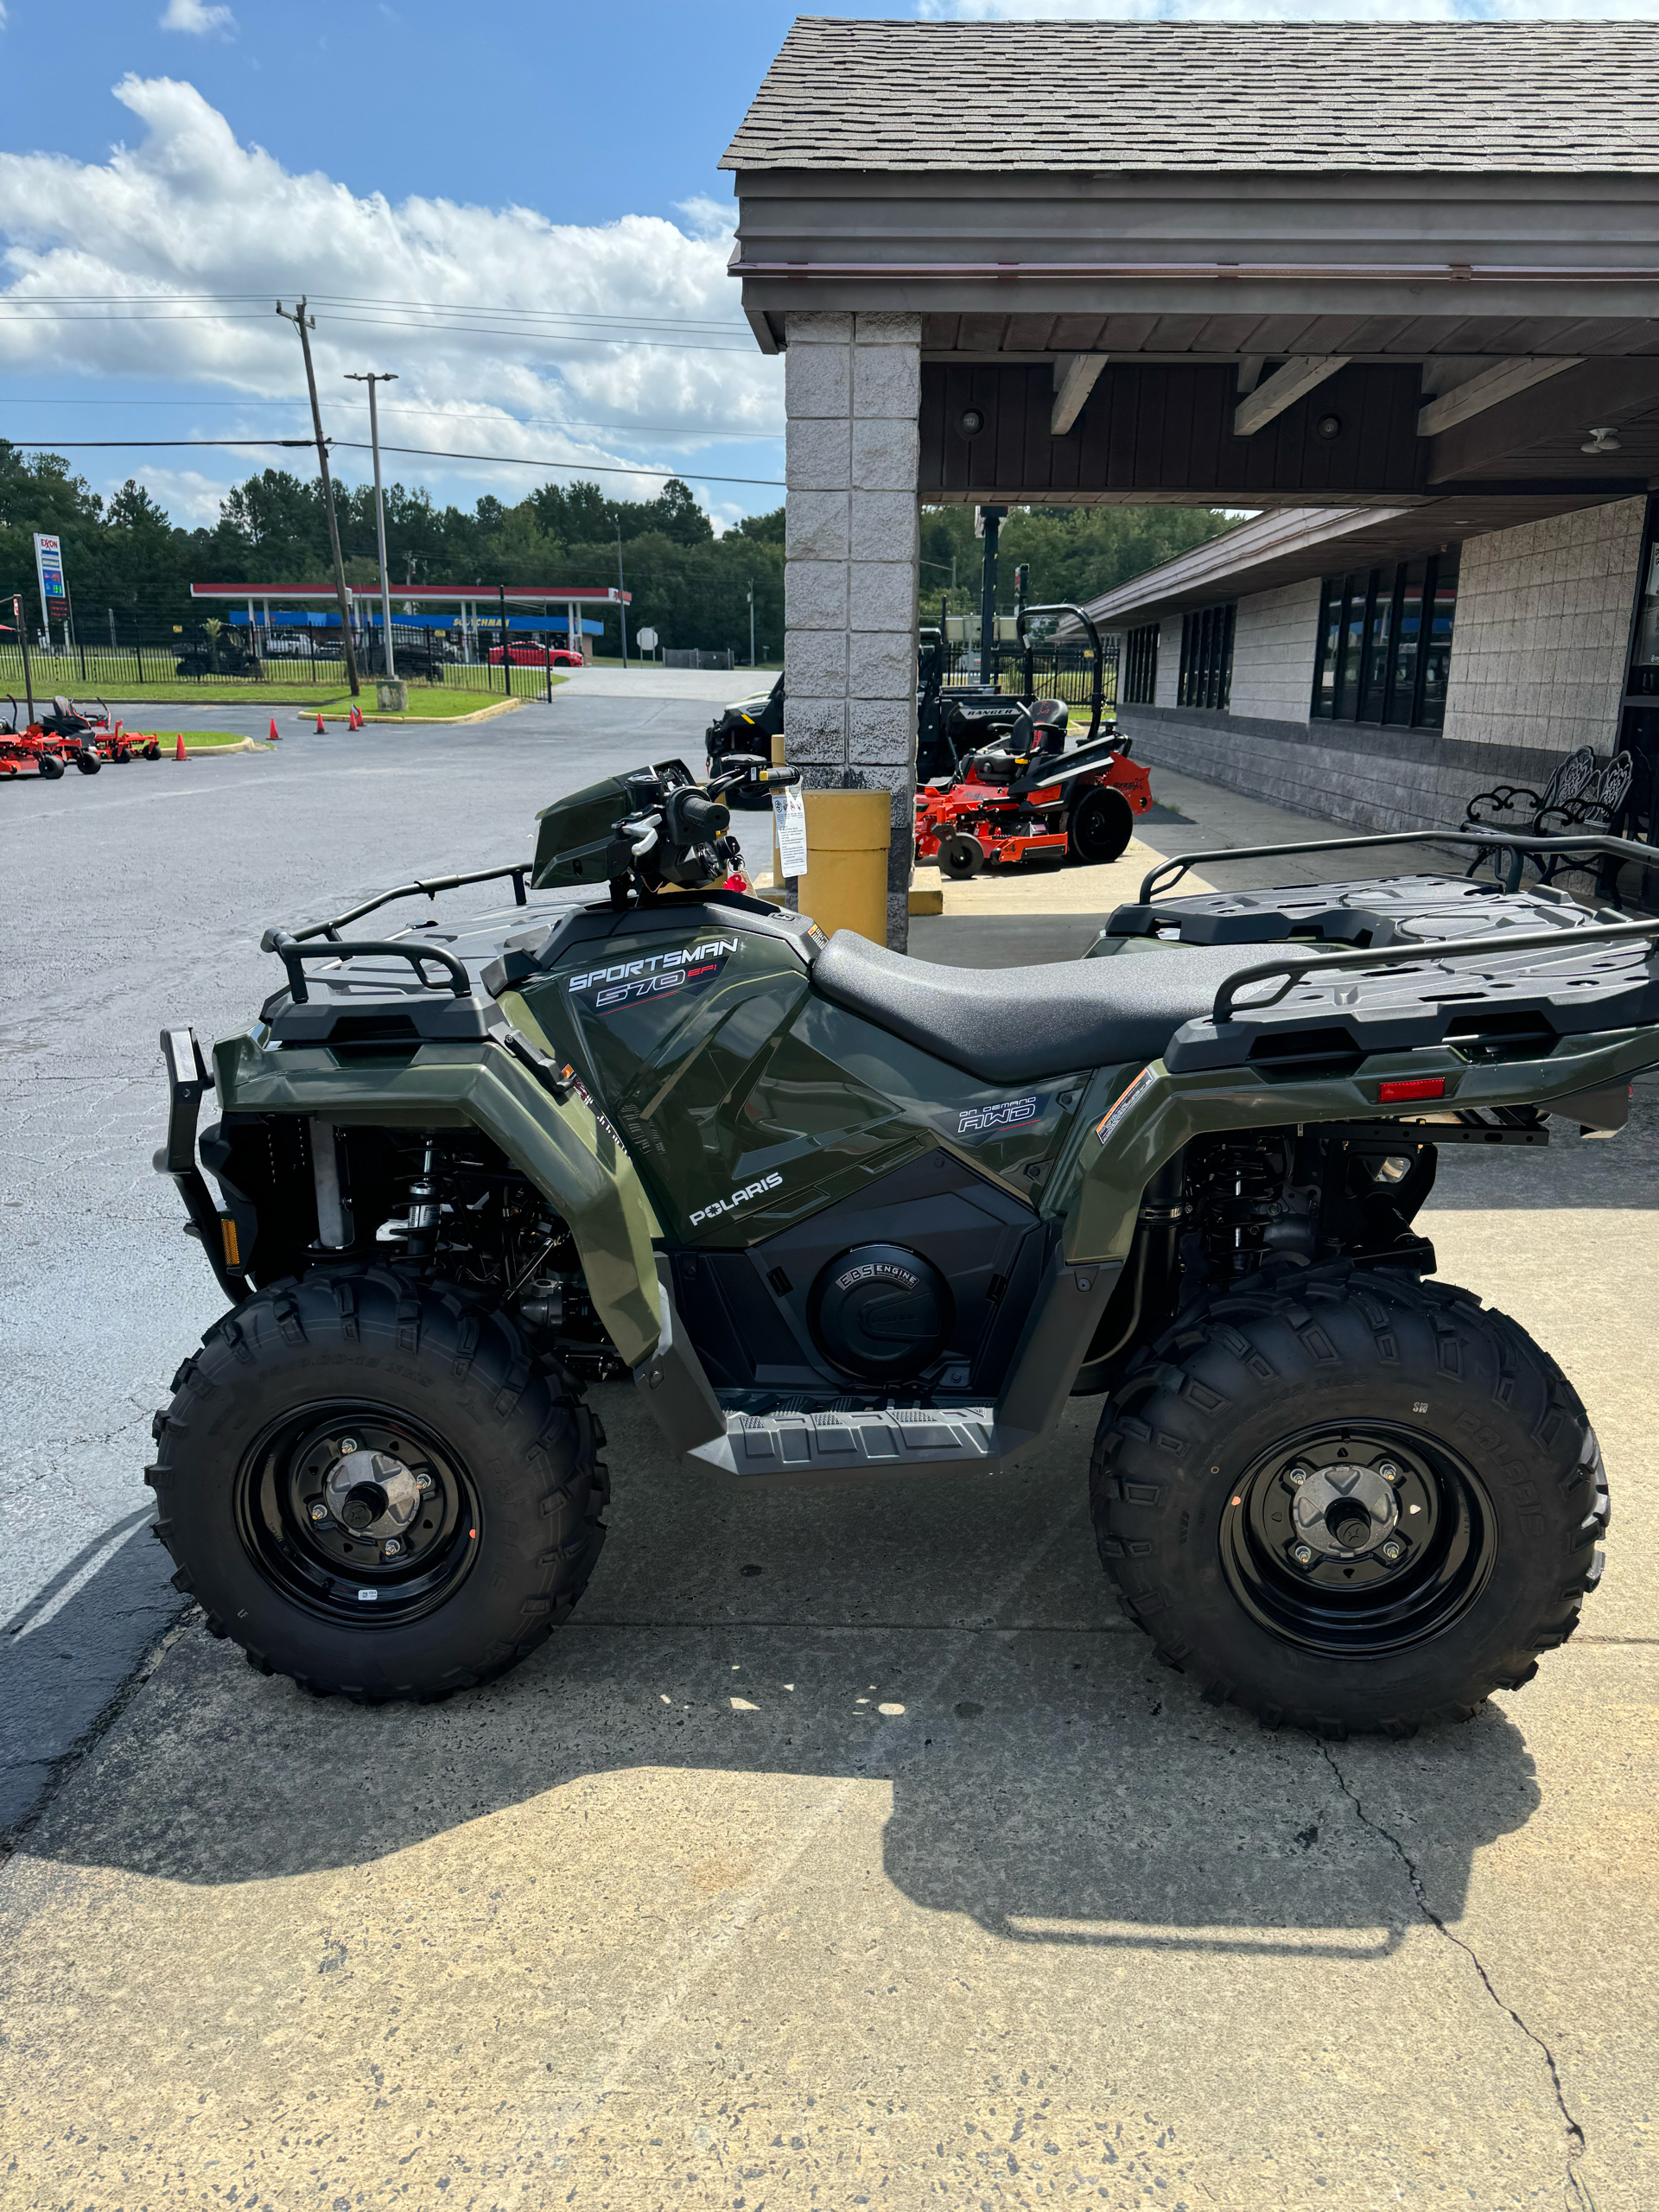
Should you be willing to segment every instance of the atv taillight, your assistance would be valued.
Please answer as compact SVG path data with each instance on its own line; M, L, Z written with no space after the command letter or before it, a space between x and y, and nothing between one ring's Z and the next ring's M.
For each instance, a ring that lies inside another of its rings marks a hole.
M1378 1100L1381 1103L1442 1098L1445 1094L1446 1080L1443 1076L1417 1078L1386 1080L1379 1084Z

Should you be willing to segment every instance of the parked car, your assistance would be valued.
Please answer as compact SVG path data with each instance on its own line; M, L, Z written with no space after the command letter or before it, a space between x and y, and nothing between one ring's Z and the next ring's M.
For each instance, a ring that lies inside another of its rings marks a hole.
M538 667L579 667L585 664L582 653L564 647L512 645L508 649L512 664ZM503 649L499 645L488 649L489 664L500 665L503 657Z

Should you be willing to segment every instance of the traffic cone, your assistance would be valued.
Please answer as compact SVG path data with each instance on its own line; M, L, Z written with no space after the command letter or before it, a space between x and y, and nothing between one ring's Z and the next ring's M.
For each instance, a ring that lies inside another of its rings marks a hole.
M315 734L325 734L325 726L323 715L320 708L316 714Z
M349 727L354 730L361 730L365 725L360 709L354 703L351 710Z
M271 742L278 742L280 734L276 718L273 713L270 719L269 736Z
M188 759L182 733L179 732L176 736L175 760L181 762Z

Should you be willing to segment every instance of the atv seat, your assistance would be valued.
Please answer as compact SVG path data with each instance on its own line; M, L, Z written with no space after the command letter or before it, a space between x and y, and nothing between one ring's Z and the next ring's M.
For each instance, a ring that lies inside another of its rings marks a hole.
M813 988L830 1001L952 1065L989 1082L1022 1084L1068 1071L1160 1057L1182 1024L1210 1014L1217 991L1230 975L1262 962L1260 944L1217 948L1143 948L1138 954L1004 969L963 969L896 955L844 929L836 932L813 966Z

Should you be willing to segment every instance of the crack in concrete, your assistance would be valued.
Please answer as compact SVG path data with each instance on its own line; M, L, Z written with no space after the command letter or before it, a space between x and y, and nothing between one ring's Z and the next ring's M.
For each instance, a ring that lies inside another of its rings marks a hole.
M1384 1841L1401 1861L1419 1911L1440 1935L1468 1957L1489 1997L1542 2055L1567 2140L1563 2201L1567 2212L1597 2212L1587 2181L1576 2169L1587 2147L1584 2128L1568 2107L1556 2058L1549 2044L1497 1990L1485 1967L1473 1947L1453 1931L1430 1903L1418 1866L1397 1835L1369 1814L1343 1772L1328 1744L1320 1741L1319 1747L1340 1789L1351 1805L1360 1823Z

